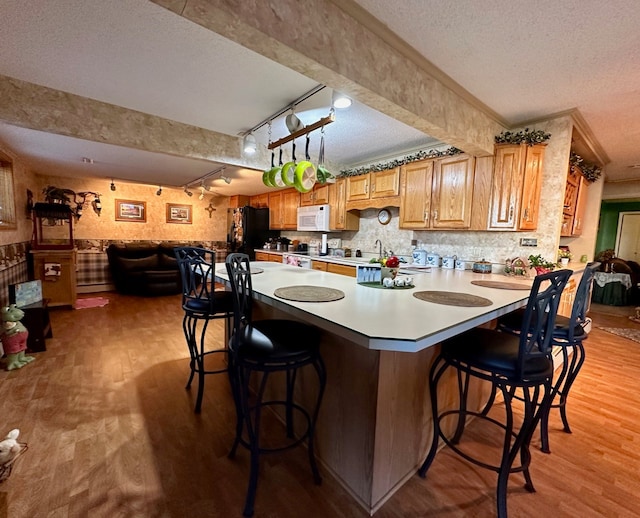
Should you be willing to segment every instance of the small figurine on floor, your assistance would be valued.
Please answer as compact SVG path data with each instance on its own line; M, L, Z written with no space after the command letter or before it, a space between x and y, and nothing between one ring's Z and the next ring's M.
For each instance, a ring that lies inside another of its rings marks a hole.
M17 441L19 434L19 429L12 429L4 439L0 441L0 482L2 482L10 476L14 461L27 449L27 445L24 443L20 443Z
M7 357L7 361L6 370L12 370L20 368L33 361L34 357L25 355L25 351L27 347L28 330L20 321L24 316L24 312L13 304L2 309L1 314L3 325L0 335L4 351Z

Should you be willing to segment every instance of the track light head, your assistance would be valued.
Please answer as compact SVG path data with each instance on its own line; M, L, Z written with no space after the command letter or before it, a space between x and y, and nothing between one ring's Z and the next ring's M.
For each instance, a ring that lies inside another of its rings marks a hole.
M226 184L230 184L232 180L232 178L222 175L220 177Z
M159 186L157 192L156 190L156 195L159 196L162 194L162 188L163 187Z
M114 180L112 179L110 186L110 190L112 191L116 191L116 185L114 184Z
M244 137L243 142L243 149L244 153L251 155L255 153L257 149L257 144L255 136L251 133Z

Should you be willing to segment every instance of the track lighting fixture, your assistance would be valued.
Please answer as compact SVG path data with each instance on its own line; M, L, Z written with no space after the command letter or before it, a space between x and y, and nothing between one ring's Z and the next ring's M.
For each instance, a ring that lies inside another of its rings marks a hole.
M251 133L250 133L244 137L243 142L243 149L245 153L251 155L255 153L257 148L256 137Z
M193 192L189 191L186 185L185 185L184 189L185 195L186 193L189 197L193 196Z
M205 189L204 185L201 185L200 187L200 191L199 200L203 200L204 198L205 193Z
M332 98L332 107L339 109L346 108L350 107L353 101L347 96L333 89Z
M110 186L110 190L112 191L116 191L116 185L114 183L114 179L112 178Z
M222 175L220 177L226 184L230 184L232 180L232 178Z
M156 190L156 195L159 196L162 194L162 188L160 184L157 191Z

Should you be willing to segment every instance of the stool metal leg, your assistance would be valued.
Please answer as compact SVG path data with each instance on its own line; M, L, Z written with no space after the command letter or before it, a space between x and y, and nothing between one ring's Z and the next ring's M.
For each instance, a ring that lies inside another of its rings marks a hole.
M435 457L441 433L439 423L438 414L437 385L439 380L446 370L448 366L439 355L434 362L431 369L429 377L429 383L433 425L433 433L431 445L424 462L418 472L420 477L425 478L427 472ZM440 361L443 364L438 368Z

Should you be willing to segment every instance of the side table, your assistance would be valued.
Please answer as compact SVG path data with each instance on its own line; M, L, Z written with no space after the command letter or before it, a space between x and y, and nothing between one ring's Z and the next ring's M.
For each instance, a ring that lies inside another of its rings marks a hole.
M29 332L27 344L28 350L32 352L41 352L46 351L46 338L52 338L52 330L49 316L48 305L48 298L43 300L20 308L25 313L22 322Z

